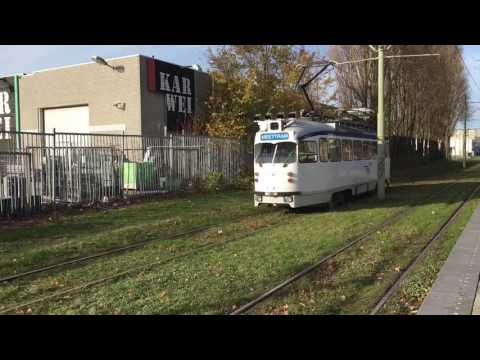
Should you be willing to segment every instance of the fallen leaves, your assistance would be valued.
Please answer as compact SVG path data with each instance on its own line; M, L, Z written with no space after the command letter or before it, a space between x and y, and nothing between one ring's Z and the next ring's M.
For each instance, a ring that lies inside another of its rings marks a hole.
M284 304L286 305L280 306L280 307L273 310L270 314L271 315L287 315L289 314L288 309L289 308L288 304Z

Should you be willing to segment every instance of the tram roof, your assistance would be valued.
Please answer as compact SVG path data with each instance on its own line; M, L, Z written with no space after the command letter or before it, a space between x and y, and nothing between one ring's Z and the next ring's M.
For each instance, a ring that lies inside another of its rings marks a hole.
M303 119L298 119L286 126L285 130L294 130L299 140L310 137L322 135L332 135L336 136L369 139L376 140L376 134L365 130L332 123L324 123Z

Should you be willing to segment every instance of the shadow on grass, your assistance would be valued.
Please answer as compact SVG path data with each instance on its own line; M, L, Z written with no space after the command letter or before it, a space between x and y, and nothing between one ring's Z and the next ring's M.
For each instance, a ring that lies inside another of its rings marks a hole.
M386 201L378 201L376 193L368 193L353 197L350 201L331 210L328 204L323 204L295 209L284 208L295 215L322 213L331 211L334 212L342 212L355 210L370 209L403 207L407 206L411 207L419 205L450 204L455 203L469 195L476 185L480 185L480 177L478 181L445 181L441 183L431 184L415 184L395 186L387 190ZM480 196L480 192L474 195L473 199L478 199Z

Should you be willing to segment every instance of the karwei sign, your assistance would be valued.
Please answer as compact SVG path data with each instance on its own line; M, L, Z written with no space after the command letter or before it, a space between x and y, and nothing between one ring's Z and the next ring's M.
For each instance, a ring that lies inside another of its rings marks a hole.
M15 109L13 77L7 78L0 78L0 140L10 139L11 134L2 132L5 131L13 131L15 124Z
M176 65L153 59L147 59L148 90L152 92L157 92L165 94L166 105L168 113L187 114L194 114L195 111L194 70Z

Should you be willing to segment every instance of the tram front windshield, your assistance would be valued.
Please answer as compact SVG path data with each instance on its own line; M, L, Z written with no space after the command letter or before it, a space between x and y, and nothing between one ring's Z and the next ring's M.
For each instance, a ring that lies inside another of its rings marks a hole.
M256 162L261 164L266 163L283 164L287 164L296 162L296 158L297 144L290 142L284 142L282 143L273 144L271 143L261 143L255 145L255 150Z

